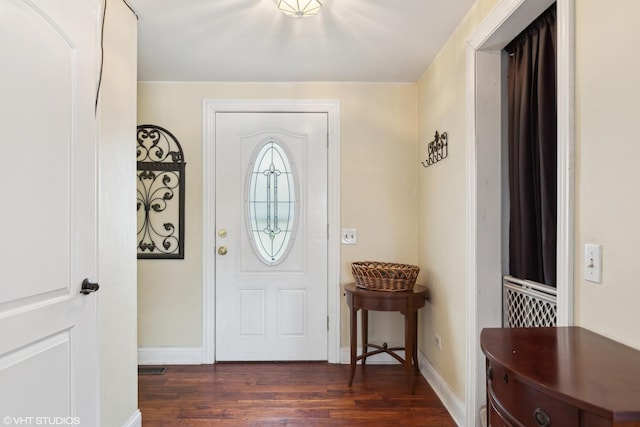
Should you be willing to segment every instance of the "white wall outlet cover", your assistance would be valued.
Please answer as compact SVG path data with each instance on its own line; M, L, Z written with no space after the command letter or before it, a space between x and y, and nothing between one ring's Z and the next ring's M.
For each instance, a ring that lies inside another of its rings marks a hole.
M435 335L435 343L438 349L442 350L442 341L440 335L436 334Z

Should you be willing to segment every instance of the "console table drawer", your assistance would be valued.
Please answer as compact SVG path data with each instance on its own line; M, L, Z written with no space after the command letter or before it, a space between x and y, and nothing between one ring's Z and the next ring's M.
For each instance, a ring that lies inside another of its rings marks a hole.
M353 305L359 308L364 308L368 310L379 311L405 311L408 305L406 299L392 298L385 298L388 294L383 293L386 291L371 291L374 292L383 292L378 296L372 297L360 296L358 295L354 296ZM394 294L390 296L396 296Z
M506 418L511 419L527 427L546 427L553 426L572 427L580 425L580 416L579 409L553 398L522 383L515 379L512 372L497 363L488 363L488 373L490 373L488 384L490 397L495 399L497 408L502 408L506 413Z

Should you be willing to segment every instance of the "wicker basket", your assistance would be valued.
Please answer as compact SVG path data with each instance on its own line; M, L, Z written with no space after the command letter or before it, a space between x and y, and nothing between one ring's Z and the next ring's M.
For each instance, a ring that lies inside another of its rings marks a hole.
M411 290L415 284L419 271L419 267L413 265L403 264L368 261L352 262L352 272L357 286L371 290L392 291L402 291Z

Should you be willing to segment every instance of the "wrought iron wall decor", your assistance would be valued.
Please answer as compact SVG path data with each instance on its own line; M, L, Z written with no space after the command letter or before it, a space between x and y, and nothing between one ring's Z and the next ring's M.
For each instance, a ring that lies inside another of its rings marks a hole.
M184 234L185 166L184 155L180 144L173 134L164 128L154 125L139 125L137 129L137 215L138 219L137 244L138 259L184 259Z
M426 168L444 159L448 156L448 152L447 131L440 134L436 130L434 140L428 143L428 158L420 163Z

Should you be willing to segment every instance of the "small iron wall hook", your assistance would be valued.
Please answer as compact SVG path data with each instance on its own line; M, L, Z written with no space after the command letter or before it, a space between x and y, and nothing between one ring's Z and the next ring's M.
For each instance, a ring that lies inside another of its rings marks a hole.
M444 159L448 156L448 139L447 132L444 132L440 135L438 131L435 131L434 140L428 143L428 158L420 163L426 168Z

